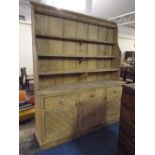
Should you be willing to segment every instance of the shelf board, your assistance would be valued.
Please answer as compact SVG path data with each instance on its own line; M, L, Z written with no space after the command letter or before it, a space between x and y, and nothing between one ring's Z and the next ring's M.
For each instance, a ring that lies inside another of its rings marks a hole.
M53 40L60 40L65 41L78 42L82 44L83 43L87 43L98 44L113 45L115 44L113 42L103 41L99 41L87 39L72 38L67 37L63 37L53 36L51 34L51 36L39 34L36 34L36 38L48 39Z
M43 54L38 54L38 57L41 58L54 58L52 57L57 58L75 58L76 60L76 58L91 59L112 59L116 57L112 56L81 56L83 55L79 56L81 55L76 56L70 55L57 55Z
M77 74L88 73L92 73L107 72L114 72L120 70L118 69L98 69L94 70L82 71L77 70L69 71L56 71L44 72L40 72L39 74L40 76L55 75L70 74Z

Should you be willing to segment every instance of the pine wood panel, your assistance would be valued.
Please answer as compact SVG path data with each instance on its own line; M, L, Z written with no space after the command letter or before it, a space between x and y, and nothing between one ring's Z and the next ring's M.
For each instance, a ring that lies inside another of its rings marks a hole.
M64 46L63 53L66 55L76 55L77 52L76 47L77 44L73 42L64 42Z
M76 29L77 25L77 22L72 21L64 20L64 36L67 37L75 38L76 36L76 31L77 27Z
M88 50L87 51L88 47L88 44L84 43L77 43L76 46L77 53L76 51L77 55L86 56L87 56Z
M43 103L43 97L35 95L35 102L38 104L35 104L35 126L39 137L43 142L44 138L44 130L43 125L42 125L44 121L44 117L41 116L44 116L43 106L44 107L42 103Z
M105 95L105 90L103 89L88 89L90 90L82 91L80 93L80 110L81 114L80 123L80 130L85 130L100 124L102 124L102 120L104 117L104 113Z
M55 141L62 138L73 135L75 133L77 126L77 110L78 102L78 98L77 94L69 94L67 95L58 96L54 97L45 99L45 137L46 141Z
M63 55L63 41L50 40L42 39L36 39L36 41L37 53L44 54L58 54Z
M113 87L111 88L106 88L106 110L107 108L106 112L106 116L107 120L111 120L117 117L118 118L119 118L120 110L121 99L122 91L122 87Z
M52 17L41 15L36 14L36 33L39 34L48 35L63 36L63 30L64 32L63 27L64 27L63 24L64 24L62 19L57 19L59 18ZM50 26L51 25L53 26Z
M77 38L87 39L88 35L88 25L87 24L78 22L77 25Z
M99 26L98 31L98 40L101 41L106 41L106 35L107 29Z

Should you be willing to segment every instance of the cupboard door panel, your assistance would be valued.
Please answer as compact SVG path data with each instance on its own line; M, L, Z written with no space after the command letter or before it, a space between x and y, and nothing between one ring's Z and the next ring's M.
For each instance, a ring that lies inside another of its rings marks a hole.
M107 88L106 91L106 119L110 121L111 120L113 120L119 118L120 112L120 106L121 100L122 88L120 87L110 87L112 88Z
M105 90L103 89L93 89L89 90L83 91L80 93L80 112L81 116L80 120L80 128L81 130L86 129L90 129L88 128L95 127L97 125L102 124L102 120L104 119L104 113L105 95Z
M77 123L78 107L77 109L78 103L78 95L74 94L69 94L67 95L62 95L50 97L46 99L45 100L45 111L44 115L45 119L45 137L46 141L54 141L74 135L77 130Z
M76 131L77 127L77 108L73 106L69 106L68 108L64 108L46 111L45 112L45 137L46 141L54 141L74 135Z

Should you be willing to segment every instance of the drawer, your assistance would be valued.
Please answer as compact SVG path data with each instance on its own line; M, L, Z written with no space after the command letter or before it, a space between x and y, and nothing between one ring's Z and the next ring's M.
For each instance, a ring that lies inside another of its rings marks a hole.
M128 135L129 138L134 138L135 136L135 128L133 128L127 125L125 122L121 121L120 124L120 130L121 130L127 135Z
M105 120L105 90L104 88L100 88L96 89L90 89L84 90L80 92L80 105L79 103L80 110L79 108L80 114L80 120L79 122L80 126L80 130L87 130L93 128L97 125L102 124Z
M121 145L124 149L127 153L128 151L128 154L133 155L135 154L135 139L133 139L135 138L131 139L128 137L120 130L119 137L119 145Z
M109 97L114 96L121 96L122 94L122 87L113 87L109 88L106 88L106 96L108 97L111 96Z
M123 93L122 98L122 105L126 106L127 107L134 111L135 109L135 97L130 95L131 94Z
M135 96L135 89L127 86L128 85L124 86L123 87L123 91L125 94L129 94L131 96Z
M105 90L103 87L102 89L100 88L98 89L91 89L83 91L81 91L80 96L80 100L87 100L96 98L105 97Z
M61 95L46 97L44 99L44 104L45 110L56 108L71 106L77 105L78 103L78 94L67 94L65 95Z
M132 155L129 153L125 151L127 150L123 149L125 148L120 145L118 145L117 151L117 155Z
M129 109L123 106L122 105L121 110L120 119L122 120L131 127L134 128L135 126L135 113Z

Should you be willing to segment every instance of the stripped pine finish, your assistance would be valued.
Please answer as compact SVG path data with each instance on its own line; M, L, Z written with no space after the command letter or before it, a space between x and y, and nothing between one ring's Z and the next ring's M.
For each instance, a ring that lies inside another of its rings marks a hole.
M117 26L115 23L105 20L65 10L57 10L56 8L47 6L32 2L32 30L33 52L34 71L36 104L35 105L36 111L35 115L36 119L36 127L35 134L41 148L45 149L62 143L84 134L95 130L113 122L118 121L120 109L120 100L122 92L122 82L119 81L120 59L120 52L117 41Z

